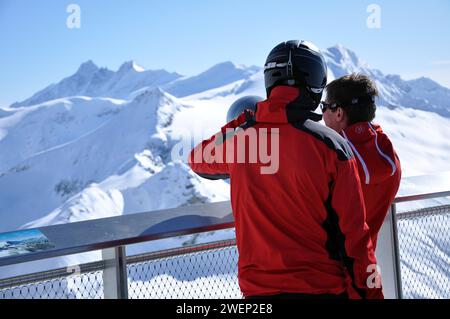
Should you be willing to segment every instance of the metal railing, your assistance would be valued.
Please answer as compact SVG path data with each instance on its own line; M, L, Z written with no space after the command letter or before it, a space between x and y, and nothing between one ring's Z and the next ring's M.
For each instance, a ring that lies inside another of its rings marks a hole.
M3 280L0 285L0 299L97 299L104 298L103 289L103 276L104 263L101 261L90 264L79 265L83 270L75 275L68 274L67 268L63 268L29 275L20 276Z
M237 261L238 257L235 240L229 240L209 244L171 250L160 253L146 254L139 256L131 257L128 261L128 286L129 298L209 298L234 299L242 297L237 281Z
M450 204L440 206L397 213L399 246L399 259L401 263L401 271L402 293L404 298L421 299L425 299L450 298Z
M122 292L122 298L138 299L151 298L243 298L237 283L237 252L235 240L226 240L216 242L166 250L126 257L127 282L125 286L126 292ZM0 299L23 298L97 299L114 298L115 291L105 291L103 284L107 279L104 272L107 268L105 260L80 265L76 274L70 276L66 268L59 269L6 279L0 281Z
M45 251L0 258L0 276L2 267L55 257L101 250L103 260L72 267L0 279L0 299L11 298L242 298L237 279L237 265L238 253L234 239L197 244L190 243L188 246L131 256L126 256L125 247L132 244L234 228L230 202L221 202L96 220L70 224L45 227L39 229L55 244L54 248ZM379 237L377 256L382 272L384 292L387 298L450 298L450 284L450 205L397 212L397 204L406 202L450 196L450 187L446 184L427 192L416 189L412 192L400 193L388 214ZM420 232L420 236L412 235Z
M62 225L43 227L38 229L55 245L51 249L37 252L0 258L0 277L2 267L92 251L101 250L102 261L8 278L0 280L0 299L9 298L143 298L151 296L157 298L197 297L238 298L242 297L237 282L237 251L234 240L222 240L198 245L190 242L189 246L126 257L125 248L128 245L233 228L234 224L230 202L221 202L108 218ZM196 286L200 289L189 289Z

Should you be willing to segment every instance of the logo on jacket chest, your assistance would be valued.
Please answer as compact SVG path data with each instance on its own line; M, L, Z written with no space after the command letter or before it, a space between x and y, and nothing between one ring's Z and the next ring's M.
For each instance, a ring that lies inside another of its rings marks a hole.
M354 130L356 134L361 135L365 133L366 129L363 125L360 125L356 127L355 128Z

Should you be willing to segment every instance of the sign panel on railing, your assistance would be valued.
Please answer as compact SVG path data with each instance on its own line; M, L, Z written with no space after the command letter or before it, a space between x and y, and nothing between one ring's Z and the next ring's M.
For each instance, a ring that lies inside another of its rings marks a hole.
M56 247L40 230L36 229L31 229L29 230L24 230L0 234L0 258L5 257L14 256L32 253L44 251Z

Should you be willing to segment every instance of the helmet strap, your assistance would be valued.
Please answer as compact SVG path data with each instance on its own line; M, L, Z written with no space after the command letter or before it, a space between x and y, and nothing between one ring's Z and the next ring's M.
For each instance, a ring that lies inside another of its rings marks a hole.
M293 78L294 76L293 72L292 55L292 50L290 50L289 53L289 59L286 66L287 70L287 76Z

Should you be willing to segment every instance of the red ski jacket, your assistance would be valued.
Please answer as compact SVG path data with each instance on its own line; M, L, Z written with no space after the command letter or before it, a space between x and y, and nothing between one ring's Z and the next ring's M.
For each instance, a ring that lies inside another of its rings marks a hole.
M350 145L357 160L366 211L366 221L369 227L373 244L375 249L377 241L377 237L389 208L393 201L398 191L401 179L401 168L399 159L388 137L383 132L380 126L366 122L361 122L353 125L345 129L342 134Z
M188 160L190 167L200 176L211 179L230 178L232 207L235 220L237 247L239 252L238 269L239 284L244 296L271 295L282 293L339 294L346 291L346 272L350 275L353 286L362 298L383 298L381 288L371 288L371 278L379 278L379 274L375 271L376 261L365 217L364 205L356 161L348 144L341 135L316 122L321 118L317 114L300 109L302 95L298 89L286 86L280 86L273 89L269 99L259 103L253 120L247 112L224 126L220 132L196 146L192 151ZM238 126L242 128L230 135L228 131ZM245 162L239 151L244 151ZM270 159L264 153L272 155Z

